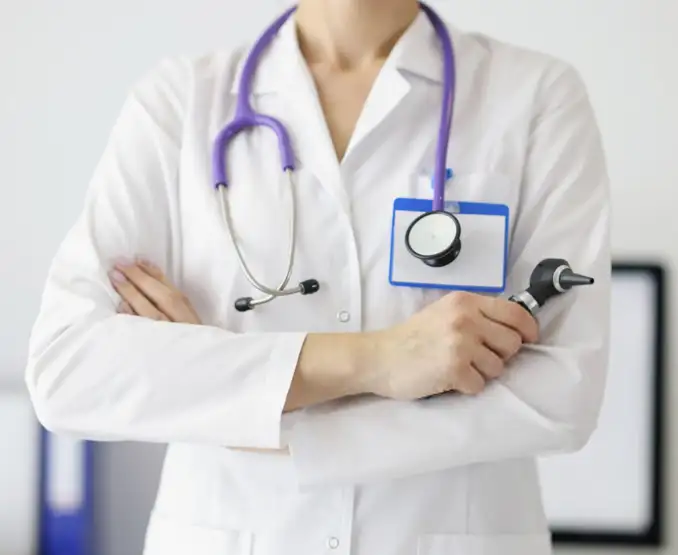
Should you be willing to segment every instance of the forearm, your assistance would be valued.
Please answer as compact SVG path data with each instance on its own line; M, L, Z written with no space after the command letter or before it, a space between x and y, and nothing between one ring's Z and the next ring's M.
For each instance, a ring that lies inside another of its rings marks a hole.
M26 379L39 417L47 428L95 440L184 441L215 444L233 448L278 449L282 413L366 392L366 373L374 344L369 334L233 333L216 327L170 322L159 322L132 316L116 315L105 288L93 281L60 280L59 264L48 281L39 317L32 334Z
M32 336L26 378L38 417L46 428L93 440L124 440L168 443L182 442L230 447L279 448L282 412L304 337L303 333L236 334L216 327L153 321L133 316L112 315L101 299L92 311L93 299L67 294L51 284Z
M368 372L371 365L370 361L375 357L376 343L372 334L362 333L348 333L344 334L309 334L302 348L287 398L284 411L288 412L338 399L368 393Z

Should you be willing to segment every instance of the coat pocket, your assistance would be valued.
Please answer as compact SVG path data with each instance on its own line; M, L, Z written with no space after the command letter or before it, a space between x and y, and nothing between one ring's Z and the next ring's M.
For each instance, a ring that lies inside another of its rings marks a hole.
M550 534L485 535L461 535L431 534L420 536L418 543L417 555L550 555L552 551Z
M171 518L154 513L151 517L146 535L144 555L250 555L252 541L251 534L234 530L206 527L189 523L179 518Z

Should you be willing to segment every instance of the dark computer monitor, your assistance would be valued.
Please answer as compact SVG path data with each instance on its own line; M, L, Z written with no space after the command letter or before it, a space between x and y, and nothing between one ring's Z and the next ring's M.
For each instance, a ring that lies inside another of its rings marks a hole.
M661 544L663 403L663 383L665 336L665 286L664 271L658 264L620 263L613 264L611 346L607 388L598 428L588 445L578 453L544 458L540 463L546 510L556 543L655 545Z

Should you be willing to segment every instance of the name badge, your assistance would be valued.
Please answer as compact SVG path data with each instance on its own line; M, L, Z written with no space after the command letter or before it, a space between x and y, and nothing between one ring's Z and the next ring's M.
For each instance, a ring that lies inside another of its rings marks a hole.
M432 210L432 199L398 198L394 202L391 235L389 281L393 286L461 290L482 293L501 293L505 290L508 253L509 207L503 204L447 201L444 210L453 214L460 224L461 249L456 259L446 266L432 267L417 258L408 250L406 242L407 231L414 220Z

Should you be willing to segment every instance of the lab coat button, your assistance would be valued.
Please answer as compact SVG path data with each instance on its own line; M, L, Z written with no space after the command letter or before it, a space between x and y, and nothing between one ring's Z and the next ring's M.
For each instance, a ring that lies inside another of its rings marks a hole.
M350 321L351 317L350 313L346 311L340 311L337 315L337 319L341 322L343 323L347 323Z
M329 538L328 539L327 544L330 549L334 550L338 548L340 544L339 539L335 537L331 537Z

